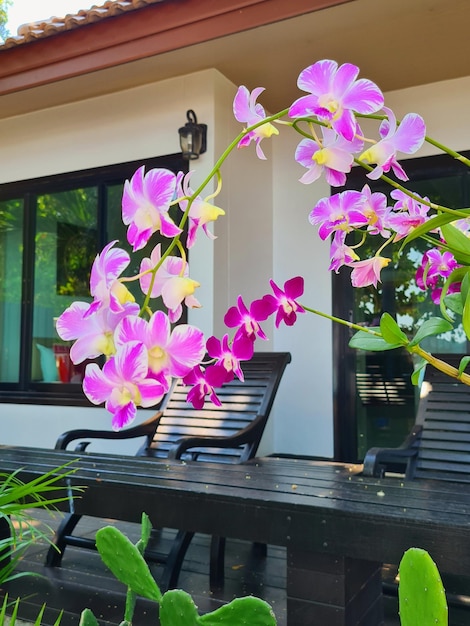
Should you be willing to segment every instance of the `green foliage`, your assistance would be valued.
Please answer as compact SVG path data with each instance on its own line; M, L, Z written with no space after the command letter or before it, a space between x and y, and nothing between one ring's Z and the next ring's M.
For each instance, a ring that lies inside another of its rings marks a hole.
M405 552L399 567L400 582L399 587L399 610L401 626L448 626L448 612L444 588L437 567L427 552L418 548L411 548Z
M13 609L12 613L8 617L8 622L9 626L15 626L17 620L19 607L20 603L20 599L18 597L13 604ZM0 610L0 626L2 626L6 622L7 616L7 607L9 606L8 597L7 593L4 598L2 606ZM42 620L46 606L45 603L41 608L37 617L34 623L34 626L41 626ZM59 626L61 621L63 612L61 612L58 617L54 623L54 626Z
M382 336L386 342L392 345L404 346L408 343L408 339L404 332L400 329L397 323L393 317L389 313L384 313L380 320L380 329Z
M402 343L388 343L380 334L380 329L381 328L369 328L366 330L361 330L355 333L349 342L349 346L353 348L377 352L395 349L401 347ZM374 333L379 333L379 334L372 334Z
M349 342L349 346L353 348L371 351L384 351L404 347L412 353L414 348L419 345L425 338L447 332L453 329L453 325L447 320L437 317L431 317L423 322L412 339L408 339L407 335L402 331L394 318L389 313L384 313L381 318L379 328L366 328L355 333Z
M46 508L68 499L68 496L58 496L59 483L66 477L73 473L74 469L68 469L68 464L26 483L19 479L17 471L11 474L0 473L0 521L8 525L11 535L0 540L0 586L3 582L28 574L26 573L15 574L14 569L25 550L33 543L40 539L47 539L53 532L47 527L43 528L37 527L36 522L30 515L29 510L38 507Z
M276 622L275 616L269 604L255 597L249 596L248 597L238 598L210 613L204 615L199 618L197 623L203 626L216 626L220 625L241 626L248 623L252 626L274 626Z
M151 574L147 564L142 556L150 538L151 528L149 517L144 512L142 519L141 537L135 546L117 528L109 526L101 529L96 533L96 546L103 561L118 580L128 587L125 614L120 626L128 626L132 624L135 600L137 594L159 603L159 619L162 626L241 626L248 623L252 626L275 626L276 622L274 614L270 606L261 599L253 597L238 598L210 613L199 616L196 605L189 594L181 590L170 590L162 594ZM85 609L81 614L80 626L97 626L97 620L89 609Z
M96 546L103 561L117 579L123 583L135 593L149 599L159 602L161 598L161 593L138 547L134 545L117 528L109 526L98 530L96 534ZM128 567L131 562L133 567Z
M436 317L432 317L425 321L419 328L417 332L408 345L411 347L417 345L424 339L429 336L438 335L445 332L452 330L453 327L451 323L444 319Z

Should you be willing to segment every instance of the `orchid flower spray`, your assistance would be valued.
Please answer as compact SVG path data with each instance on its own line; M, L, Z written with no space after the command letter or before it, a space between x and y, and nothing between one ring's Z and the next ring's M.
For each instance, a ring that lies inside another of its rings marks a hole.
M431 202L407 187L406 162L399 162L400 155L414 155L427 140L425 122L419 114L410 111L400 121L385 103L384 95L374 81L361 77L357 66L325 59L306 67L298 76L299 97L282 111L268 113L259 101L265 88L240 86L233 97L233 115L243 126L200 185L192 187L193 174L141 167L125 182L122 197L122 220L127 229L127 242L110 241L96 257L90 276L90 301L74 302L57 320L57 332L64 341L71 342L70 357L74 363L87 362L82 389L93 404L104 404L112 416L113 429L123 428L134 420L138 407L154 407L168 391L173 377L182 378L189 388L187 400L199 409L208 401L221 404L216 389L236 378L243 380L243 365L269 336L263 325L272 318L274 327L293 326L308 311L357 330L350 343L353 347L376 350L404 348L452 376L470 384L463 365L458 371L424 350L419 343L428 336L448 331L461 319L465 333L470 339L470 255L468 210L458 210ZM379 288L385 268L400 261L401 251L418 237L428 244L416 275L417 288L429 291L441 314L422 324L415 338L407 336L390 315L384 314L377 328L366 328L308 307L302 300L306 283L315 278L299 275L281 281L274 276L270 282L271 291L249 302L242 293L225 313L224 321L228 331L220 338L205 335L194 325L181 322L184 309L202 307L197 295L204 277L191 275L188 251L198 245L201 230L213 246L215 221L224 219L226 210L212 202L222 189L222 166L234 150L254 150L259 159L267 160L261 144L276 141L280 132L297 133L299 141L292 157L303 170L299 184L312 185L323 177L333 192L305 207L305 221L330 248L330 271L349 271L353 288ZM370 181L381 179L390 187L390 195L373 189L371 182L360 189L348 189L348 177L353 167L363 168ZM126 276L133 253L144 250L138 274ZM433 145L470 167L470 160L433 140ZM366 119L368 129L375 123L375 137L365 136L362 128ZM128 287L133 280L140 290L140 302ZM214 181L216 192L209 193Z

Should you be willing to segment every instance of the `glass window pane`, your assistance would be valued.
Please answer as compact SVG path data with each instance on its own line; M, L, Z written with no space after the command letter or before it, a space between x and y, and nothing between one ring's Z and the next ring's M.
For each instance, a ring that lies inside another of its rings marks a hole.
M0 352L0 382L12 382L17 383L19 379L20 343L21 295L23 260L23 200L18 200L0 201L0 344L2 348Z
M89 290L89 278L91 265L98 250L98 230L97 226L98 200L97 187L92 187L57 193L41 195L37 200L37 216L35 246L35 264L33 326L32 381L72 383L80 383L83 376L84 365L74 366L69 359L69 348L71 342L62 342L55 332L55 320L74 300L90 301Z

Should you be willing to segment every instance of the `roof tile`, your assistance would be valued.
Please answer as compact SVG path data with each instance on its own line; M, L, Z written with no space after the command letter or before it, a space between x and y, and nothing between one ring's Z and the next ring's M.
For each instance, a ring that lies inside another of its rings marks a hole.
M144 7L148 5L166 1L164 0L108 0L100 5L95 5L88 9L83 9L75 14L68 14L63 17L57 17L53 16L48 19L21 25L18 29L17 35L9 37L3 43L0 43L0 49L10 48L54 35L105 19L120 15L125 12L136 10Z

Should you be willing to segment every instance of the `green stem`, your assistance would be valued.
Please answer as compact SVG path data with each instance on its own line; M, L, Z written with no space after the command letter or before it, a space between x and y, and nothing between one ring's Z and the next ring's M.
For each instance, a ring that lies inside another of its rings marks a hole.
M382 337L381 333L374 330L370 328L362 326L358 324L342 319L312 308L306 306L301 304L302 308L309 312L332 321L348 327L348 328L368 333L375 336Z
M470 167L470 160L459 153L449 148L443 144L435 140L430 137L426 136L425 139L426 142L436 147L445 153L446 153L467 166Z
M424 350L418 345L408 348L408 351L416 354L425 360L434 367L448 376L458 380L467 385L470 385L470 375L463 372L462 373L456 368L444 361L436 357Z

